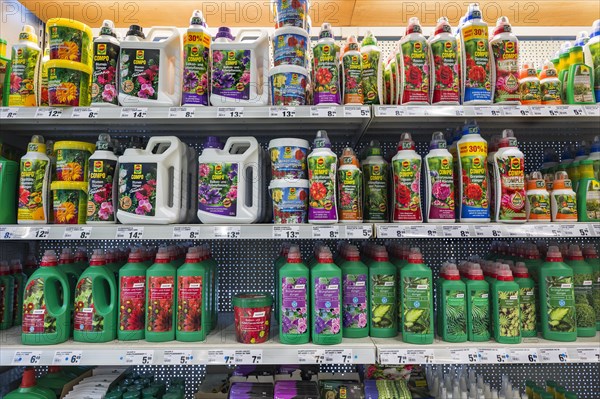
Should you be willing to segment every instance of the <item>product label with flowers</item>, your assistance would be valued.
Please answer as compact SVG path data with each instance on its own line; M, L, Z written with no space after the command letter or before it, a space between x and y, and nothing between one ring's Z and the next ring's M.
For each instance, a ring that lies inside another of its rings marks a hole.
M37 221L46 221L45 210L45 205L43 201L44 182L49 161L36 159L22 159L20 166L19 205L18 203L18 220Z
M147 99L156 100L158 97L159 75L160 50L156 49L147 50L135 49L121 49L119 64L120 64L120 88L119 92L130 96Z
M403 331L418 334L429 334L433 332L432 323L430 311L430 304L432 299L431 280L426 277L404 277L403 282L402 304L403 312Z
M91 94L93 103L105 103L118 105L117 86L117 65L120 47L112 43L94 43L93 48L94 56L92 82Z
M551 105L557 105L562 104L561 93L562 95L561 87L561 83L557 76L556 70L552 69L546 70L547 77L551 77L555 79L542 80L540 84L541 100L542 104Z
M376 164L362 164L363 178L365 183L364 198L364 220L373 222L388 221L388 166L386 163Z
M41 70L39 83L39 87L40 93L38 101L38 106L49 106L48 78L48 70L47 63L43 62L40 68Z
M313 66L315 81L313 98L314 97L314 105L323 104L340 104L339 72L335 46L328 44L318 44L313 50L314 57L313 60Z
M308 0L283 0L274 2L274 4L276 15L277 27L290 26L305 28L306 24L306 16L308 9Z
M335 156L309 156L308 161L310 195L309 198L309 220L337 220L336 194L336 174L337 160Z
M307 76L293 72L282 72L271 76L271 91L273 105L282 106L300 106L306 104L306 94Z
M86 73L74 69L64 68L48 68L48 82L49 104L53 106L68 106L89 105L91 100L90 85L90 76Z
M274 224L301 224L307 222L307 202L309 194L309 190L302 187L278 187L276 188L271 188L271 195L273 202L273 206Z
M379 104L384 100L379 98L379 88L382 82L380 82L379 70L381 66L381 53L378 51L372 51L361 54L362 62L362 81L363 103L366 104Z
M487 27L475 26L469 26L461 30L461 34L463 39L464 55L464 68L463 72L464 96L463 102L479 101L484 102L490 102L492 99L491 95L490 58Z
M227 216L236 216L237 212L238 163L201 163L199 166L198 210L213 214Z
M428 169L431 183L431 197L429 201L429 219L443 219L454 220L455 216L454 189L454 173L453 158L450 156L433 156L426 159Z
M557 205L556 220L559 221L577 221L578 218L577 213L577 207L576 196L572 194L564 193L554 193L552 194Z
M488 191L487 150L487 142L467 142L459 145L460 167L462 171L461 175L462 183L461 190L462 194L461 205L461 218L490 218Z
M340 279L336 277L329 278L325 277L318 277L314 279L315 288L314 297L315 302L314 307L314 318L315 328L314 332L317 334L323 334L330 335L340 333L340 321L341 317L340 308Z
M519 101L518 57L519 51L517 41L505 40L499 40L491 44L491 49L494 57L495 65L495 85L494 102L497 103L511 101Z
M431 50L433 57L433 63L432 67L434 75L434 83L432 89L432 104L443 102L459 103L460 99L459 86L459 64L458 59L457 44L456 40L440 40L431 44Z
M294 65L302 67L307 67L307 41L305 37L299 34L285 33L275 37L274 40L273 58L274 66L285 65Z
M343 279L343 328L365 328L367 325L367 274L344 274Z
M307 148L292 146L284 146L280 147L271 147L270 150L272 178L275 179L306 179L307 173L307 166L306 159L308 150Z
M65 26L52 26L49 30L49 39L50 59L58 59L79 62L86 64L90 61L90 42L91 38L86 33L81 30Z
M56 152L56 172L57 180L62 181L73 181L82 182L86 180L87 176L87 164L90 153L86 151L69 149L58 149Z
M250 93L249 86L250 82L251 60L251 50L212 50L212 57L211 94L233 99L246 100L250 99Z
M145 276L122 276L120 279L120 310L119 329L122 331L139 331L144 329L145 317L144 309L146 302L146 291L145 284L146 280Z
M282 333L287 334L301 335L307 332L308 319L307 308L308 302L307 279L303 277L282 277L281 312L281 317Z
M519 220L524 221L527 219L525 206L526 198L525 184L524 161L523 157L517 157L509 155L496 158L501 186L499 210L499 220Z
M363 186L361 169L356 168L354 169L346 169L338 170L338 183L339 205L339 214L340 220L349 221L362 221L362 188Z
M371 327L376 328L390 328L394 325L394 321L397 317L396 310L396 276L389 274L377 274L371 276Z
M400 92L399 83L399 79L400 77L398 67L398 61L396 56L390 61L391 77L390 100L390 104L399 104L399 90Z
M88 191L87 216L87 221L100 221L113 222L115 218L113 199L113 186L117 161L108 159L101 160L99 159L93 159L89 161L88 168L89 172Z
M393 161L394 200L393 215L393 221L422 221L420 189L421 163L421 159L397 159Z
M13 47L11 58L11 64L9 84L10 84L9 91L8 106L37 106L37 93L34 85L37 77L36 71L40 54L39 50L23 46L18 46L17 48Z
M527 198L529 205L529 220L539 220L550 221L551 215L550 198L548 194L538 193L533 193L527 192ZM543 181L541 185L543 186Z
M363 104L362 73L362 59L359 52L355 54L345 54L342 59L343 82L344 88L343 92L344 100L344 104Z
M84 277L79 280L75 290L74 329L81 331L87 331L102 332L104 329L104 317L96 311L94 297L92 288L93 280L89 277Z
M429 83L428 46L426 41L406 41L402 46L404 77L402 92L402 104L409 103L429 103Z
M236 336L239 342L246 344L253 344L266 342L269 336L270 326L270 307L234 307L234 316L236 331ZM250 298L255 297L254 294L246 294L245 297Z
M119 210L139 215L150 216L154 216L156 211L157 163L123 163L119 165Z
M184 37L184 51L183 55L184 65L184 69L182 95L182 104L204 105L208 106L208 90L209 58L211 39L209 34L202 32L188 32Z
M582 181L579 185L587 184L587 188L583 189L586 194L582 199L585 203L584 210L586 214L581 216L583 217L587 216L590 221L600 221L600 181L595 179L591 179L586 182Z
M53 198L54 222L58 224L85 224L87 203L87 196L85 192L81 190L60 190L53 190Z
M532 79L530 80L521 80L519 85L520 99L521 104L528 105L535 105L541 103L541 92L540 83L538 79ZM535 74L534 70L530 71Z
M37 278L29 281L25 289L23 300L23 310L22 333L55 333L57 328L56 323L56 318L50 315L46 307L46 303L44 293L44 289L46 281L42 278Z
M147 327L147 331L154 332L170 332L173 328L174 294L174 276L150 276L148 279L148 296L147 318L146 323Z
M202 276L178 276L177 321L177 330L184 332L192 332L201 331L202 325L202 300L203 280Z

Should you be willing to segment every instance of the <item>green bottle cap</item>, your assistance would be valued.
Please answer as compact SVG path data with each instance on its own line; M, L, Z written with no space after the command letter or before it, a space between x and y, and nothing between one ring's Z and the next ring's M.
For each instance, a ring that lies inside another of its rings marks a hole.
M576 394L572 392L566 392L565 397L567 399L578 399L577 394Z
M555 388L557 384L556 383L555 381L551 380L547 380L546 382L546 386L549 387Z
M553 395L551 393L545 392L540 395L541 397L541 399L553 399Z
M557 386L556 388L556 392L564 394L566 393L566 389L562 386Z
M122 399L122 392L118 391L113 391L111 392L110 392L105 395L105 399Z

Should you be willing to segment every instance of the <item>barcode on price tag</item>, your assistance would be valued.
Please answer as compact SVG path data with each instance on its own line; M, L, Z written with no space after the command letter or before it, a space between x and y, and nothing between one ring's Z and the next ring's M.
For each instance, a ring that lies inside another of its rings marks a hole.
M133 107L122 107L121 110L120 117L123 118L129 118L133 119L146 118L147 114L147 108Z
M41 107L36 109L35 118L60 118L62 115L63 110L60 108L55 108Z
M505 116L530 116L531 114L531 109L527 106L516 106L504 105L506 106L502 106L502 110Z
M600 236L600 224L593 224L591 225L595 236Z
M28 234L27 233L27 238L34 239L45 239L49 238L50 232L50 227L37 227L33 228L30 228Z
M407 236L407 227L399 226L385 225L377 226L377 238L403 238Z
M370 112L370 108L367 106L344 106L344 116L347 117L370 117L371 113Z
M385 364L431 364L435 361L434 351L430 349L395 349L391 350L380 350L379 355L380 359L380 363Z
M82 355L82 350L65 350L63 351L55 351L54 356L52 361L52 365L59 365L63 366L74 365L79 365L81 361Z
M149 365L153 364L154 358L154 350L128 350L125 355L124 360L125 364L142 365Z
M235 350L235 358L234 360L235 364L262 364L263 360L262 350Z
M455 363L463 364L468 363L478 363L478 351L473 348L465 348L463 349L454 349L450 351L451 358L454 364Z
M514 363L537 363L539 357L537 349L533 348L515 348L513 349L509 349L510 357L510 361Z
M587 116L600 116L600 105L596 105L598 104L594 105L584 105L584 109Z
M99 109L100 108L82 107L75 107L72 111L71 118L84 119L94 119L98 117Z
M578 348L577 351L578 356L580 361L585 362L600 362L600 348Z
M407 106L405 109L405 114L408 116L426 116L428 115L428 111L426 107L414 106Z
M234 364L235 358L235 350L208 350L208 364Z
M476 237L502 237L503 235L502 228L498 226L482 225L477 225L479 226L474 226L475 234Z
M214 237L220 239L239 239L241 235L241 230L240 226L214 226Z
M325 363L325 349L299 349L298 352L298 363L303 364L321 364Z
M324 349L324 358L325 356L324 362L327 364L353 364L353 353L352 349Z
M507 363L510 361L510 357L506 349L502 348L495 348L491 349L478 349L478 362L483 363Z
M281 118L292 118L296 116L296 111L295 107L270 107L269 112L270 117Z
M0 115L0 119L9 119L16 118L18 114L18 108L1 108Z
M195 115L195 108L193 107L170 107L168 117L171 118L193 118Z
M346 226L346 238L351 238L360 239L371 238L373 231L372 225L368 225Z
M144 227L136 226L135 227L129 226L118 226L116 233L116 239L143 239Z
M243 118L244 116L244 107L218 107L217 110L217 117L222 118Z
M175 226L173 228L172 239L200 239L200 226Z
M335 239L339 238L339 226L312 226L312 238L323 239Z
M535 235L541 236L556 237L561 236L560 225L556 224L547 224L549 225L543 224L545 225L531 225L530 228L535 228ZM511 229L513 228L511 225Z
M552 348L548 349L539 349L539 358L542 363L565 363L569 361L568 352L566 348Z
M405 108L398 106L379 106L377 107L376 108L376 116L386 117L393 116L404 116L405 112Z
M80 227L66 227L63 235L63 239L90 239L92 231L92 227L88 226L82 226Z
M498 107L488 106L475 106L473 110L474 110L475 116L502 116L503 114L502 108Z
M313 117L336 117L337 115L337 110L335 106L311 106L310 109L310 116Z
M163 360L164 364L175 365L184 365L191 364L194 358L191 350L165 350Z
M15 351L11 364L14 365L25 366L36 365L40 365L41 355L41 351Z
M273 226L272 235L273 238L282 239L295 239L300 237L300 226Z
M463 225L444 225L442 228L444 237L469 237L470 235L469 226Z
M560 231L562 235L569 237L579 236L580 234L580 228L578 225L570 224L561 224L560 227ZM586 225L585 228L585 235L589 235L589 230ZM582 230L584 225L581 225Z
M437 230L435 226L417 225L413 226L410 226L407 231L407 236L412 237L436 237L437 235Z

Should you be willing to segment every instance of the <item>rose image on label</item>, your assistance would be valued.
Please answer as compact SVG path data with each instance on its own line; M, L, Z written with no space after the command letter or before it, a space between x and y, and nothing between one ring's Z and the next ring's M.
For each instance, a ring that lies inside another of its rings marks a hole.
M431 67L435 76L435 83L432 88L432 103L445 102L454 102L458 103L460 101L459 86L459 68L456 41L444 40L440 40L431 44L431 50L433 57L433 64Z
M89 175L88 188L87 221L115 221L115 205L113 202L113 188L115 172L117 161L113 160L90 160L88 167L90 171Z
M507 40L500 40L492 43L491 48L495 61L496 78L494 100L496 103L508 101L519 101L519 91L518 66L518 42Z
M427 61L429 56L427 42L415 41L408 41L402 44L404 77L401 103L416 102L429 103L429 67Z
M363 328L367 327L367 274L347 274L343 276L343 324L344 328Z
M211 69L212 73L211 80L211 93L217 95L233 99L248 100L250 97L249 82L250 84L251 54L250 50L212 50L212 64Z
M419 334L427 334L432 333L432 329L431 315L429 309L429 305L432 299L431 282L429 278L413 277L404 277L404 291L402 297L402 304L404 315L404 320L403 331Z
M242 307L234 307L234 317L236 329L236 335L238 342L249 344L254 344L263 343L267 341L269 337L270 325L270 319L271 307L250 307L246 308Z
M128 95L140 98L154 100L158 99L159 74L160 50L121 49L120 58L120 87L119 92Z
M487 151L487 144L483 143L475 145L471 143L464 143L459 146L459 150L462 173L462 175L457 178L462 179L461 218L485 218L489 217L488 180L487 161L486 163Z
M44 295L44 289L45 281L42 277L30 280L25 289L23 304L23 317L21 329L23 333L56 333L56 318L49 315L46 309L46 303Z
M102 332L104 329L104 317L98 314L95 309L92 288L92 279L89 277L80 278L75 290L74 309L74 329L82 331L87 331Z
M314 105L325 103L330 104L340 104L339 70L337 64L335 47L328 44L323 44L315 46L314 51L313 64L313 70L315 71L314 88Z
M278 70L272 70L270 79L271 81L271 93L273 105L280 106L300 106L306 104L306 91L308 76L298 72L275 72Z
M214 214L228 216L235 216L237 213L237 196L238 174L238 163L202 163L199 165L198 178L198 209Z
M285 65L294 65L302 67L307 67L307 56L306 56L308 41L302 34L296 34L286 33L274 37L273 61L274 66Z
M464 39L464 49L465 59L463 60L465 68L463 72L464 78L464 102L475 101L492 101L491 94L490 59L488 37L488 30L478 26L468 26L460 31Z
M43 197L44 181L46 170L48 166L48 161L44 160L23 159L20 164L20 176L18 210L18 220L45 221Z
M274 2L276 18L276 26L277 28L285 26L292 26L304 28L306 24L306 17L308 10L308 0L283 0Z
M309 219L336 219L337 215L337 211L335 198L336 190L335 183L336 179L335 172L337 159L333 156L314 156L316 157L309 157L308 163L310 192L309 199Z
M182 99L182 104L208 105L208 84L211 37L205 33L199 32L189 32L184 36L183 51L184 69L183 76Z
M340 281L338 277L330 278L318 277L314 279L315 287L315 296L314 313L315 333L328 335L340 333L340 323L341 319L340 308Z
M381 275L373 275L371 281L371 327L376 328L389 328L393 325L396 314L396 290L395 275Z
M284 277L282 280L282 293L281 316L282 332L286 334L302 334L306 332L308 327L307 300L307 285L308 281L303 277L294 278L292 277Z
M432 185L429 214L429 219L447 219L452 220L455 218L455 214L453 166L453 161L452 157L429 157L426 161L428 164L428 168Z
M201 331L202 311L202 299L203 281L202 276L179 276L178 281L177 317L177 330L188 332Z
M93 47L94 57L91 92L92 100L93 103L109 103L114 105L118 105L117 68L117 62L119 54L119 46L112 43L94 43Z
M277 188L271 188L271 195L273 202L273 215L275 224L301 224L307 222L307 213L309 190L304 187L279 187Z
M499 220L526 220L525 199L526 201L524 164L524 159L512 156L505 156L496 160L501 182L501 203L496 206L500 206Z
M119 210L139 215L154 216L156 211L157 163L123 163L119 165Z
M146 301L145 276L123 276L120 280L120 312L119 329L122 331L136 331L144 329L145 317L144 309Z
M159 332L167 332L173 330L174 292L174 278L171 276L165 276L161 277L155 276L148 277L148 299L147 316L148 318L146 322L148 331Z
M394 201L393 217L394 221L422 221L420 191L421 159L398 159L393 161Z

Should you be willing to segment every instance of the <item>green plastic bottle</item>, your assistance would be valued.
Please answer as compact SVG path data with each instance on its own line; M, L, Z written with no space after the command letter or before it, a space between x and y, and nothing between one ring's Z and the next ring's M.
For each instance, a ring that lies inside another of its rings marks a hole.
M10 271L10 267L7 261L0 261L0 309L3 309L0 313L0 330L8 329L12 326L13 320L14 285L14 279Z
M80 275L89 265L89 261L86 249L85 247L78 247L76 250L74 257L74 263L76 267L80 269Z
M369 336L369 305L368 300L369 294L368 279L369 271L367 267L360 259L360 254L358 248L354 246L347 246L344 250L344 256L341 262L340 266L342 273L342 295L343 337L352 338L363 338Z
M27 276L23 272L23 268L20 259L13 259L11 262L11 273L13 277L14 281L13 311L13 326L21 325L22 321L23 305L23 297L24 287L27 280Z
M287 259L287 255L289 251L291 244L285 241L281 246L279 256L275 259L274 264L274 283L273 287L275 292L277 292L277 288L279 284L279 269L286 263ZM274 309L276 310L279 309L279 299L278 295L274 295ZM279 312L275 311L274 316L275 320L279 321Z
M25 259L24 264L24 268L23 270L27 277L29 278L39 267L39 265L36 258L34 254L29 253Z
M288 253L287 261L279 270L280 280L277 289L279 299L280 309L279 338L281 343L286 344L304 344L309 342L310 338L310 332L308 324L309 320L308 309L310 304L308 295L309 275L309 270L302 262L299 247L296 245L292 245Z
M577 394L576 394L572 392L566 392L565 395L565 399L578 399L578 398Z
M600 205L600 181L595 177L594 170L594 161L589 159L581 161L579 168L578 168L580 176L579 183L577 189L577 208L578 217L580 222L596 222L600 221L600 216L596 210Z
M184 264L177 270L177 319L176 339L179 341L189 342L204 341L210 329L210 321L211 313L208 307L208 291L207 286L210 276L210 267L205 258L201 258L201 252L199 247L191 247L188 250Z
M372 248L371 261L369 267L370 312L370 336L380 338L388 338L397 336L397 306L398 302L397 285L397 271L395 266L389 262L388 254L384 246L375 246Z
M594 308L592 306L594 300L593 293L593 268L584 259L583 254L578 245L573 244L569 247L567 259L565 263L572 268L574 281L575 303L577 319L577 337L594 337L596 334L596 316Z
M48 373L42 377L37 381L37 386L45 388L52 390L55 394L57 398L60 396L65 385L70 382L73 378L65 373L64 374L59 366L49 366L48 369Z
M64 342L68 339L71 332L69 306L73 299L71 295L67 276L57 268L58 260L56 254L53 250L46 250L38 269L32 275L26 283L23 302L22 343L26 345L41 345L56 344Z
M540 269L539 273L540 281L539 280L540 312L542 337L548 340L568 342L575 341L577 337L576 313L575 304L573 270L567 264L563 263L563 258L558 246L549 246L546 256L546 261Z
M329 248L323 248L318 255L317 262L310 271L311 310L312 338L312 342L319 345L330 345L342 343L343 332L341 304L342 302L342 284L341 286L342 274L341 269L333 263L333 256Z
M57 268L63 272L67 276L69 283L69 287L71 295L71 298L74 298L76 286L82 273L89 264L82 268L81 265L82 262L80 260L80 264L75 264L74 256L70 248L64 247L59 257L59 261ZM74 302L69 303L69 307L71 318L71 323L73 326L74 308ZM86 259L87 261L87 254Z
M466 301L466 287L465 283L461 281L458 269L455 264L448 264L445 269L443 279L440 279L440 285L438 291L440 298L440 306L441 330L441 337L444 341L451 342L467 342L466 314L467 310Z
M400 291L401 325L402 338L403 342L418 344L429 344L433 343L434 336L433 319L434 315L433 308L433 295L432 272L430 268L423 263L423 259L419 248L411 248L408 257L408 263L401 269L399 278L400 284Z
M510 268L501 268L496 271L496 281L490 290L491 297L490 301L492 305L493 333L494 338L498 343L515 344L521 342L521 323L519 293L519 285L515 282Z
M465 282L467 299L467 337L469 341L476 342L487 342L490 338L490 314L489 291L489 284L484 279L483 273L479 264L473 263L467 269L466 276L467 278Z
M106 268L106 258L103 249L95 249L90 262L90 267L86 269L80 277L75 290L74 302L75 308L73 337L76 342L107 342L116 339L118 309L117 304L117 286L112 272Z
M4 158L0 155L0 224L16 224L16 211L17 207L16 200L17 196L16 192L17 188L17 181L19 174L19 166L17 162Z
M566 85L566 104L593 104L596 102L594 90L594 74L592 68L584 63L583 46L575 45L569 49L569 67Z
M106 263L105 268L111 272L112 272L115 277L115 279L118 279L119 274L119 270L121 266L119 262L118 255L118 250L116 249L108 249L106 253Z
M34 367L27 367L24 371L20 386L15 390L7 394L3 399L56 399L57 395L50 389L39 386L36 383Z
M144 254L142 248L135 248L129 254L128 261L119 271L119 298L118 327L117 336L119 340L126 341L143 339L145 335L145 317L146 295L146 277L147 267L143 260Z
M600 332L600 260L597 252L593 244L585 244L583 248L583 252L586 262L591 266L593 271L592 278L593 282L592 289L593 289L592 294L593 295L592 306L594 307L596 318L596 330Z
M537 294L534 281L530 277L529 273L524 262L517 262L513 270L514 281L519 285L519 295L521 327L521 337L533 337L537 336L537 324L536 301Z
M175 339L175 321L176 314L175 309L177 308L175 290L176 268L170 263L171 255L168 247L160 247L156 255L154 264L147 270L146 277L146 325L145 340L151 342L161 342L170 341Z

